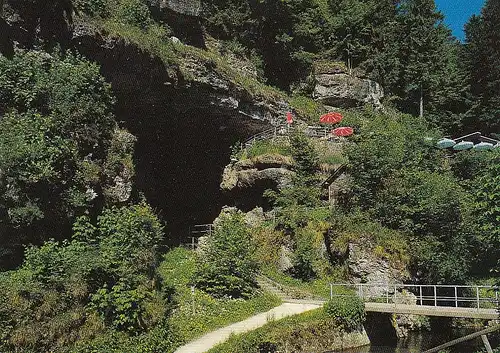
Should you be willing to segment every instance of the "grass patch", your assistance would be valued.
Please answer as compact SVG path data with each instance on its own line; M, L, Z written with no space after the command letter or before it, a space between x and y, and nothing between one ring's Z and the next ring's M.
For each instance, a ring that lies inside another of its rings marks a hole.
M299 95L294 95L289 99L289 103L293 110L297 112L297 114L303 118L307 123L312 124L317 124L321 115L327 112L323 105L308 97L303 96Z
M227 341L209 350L208 353L236 353L234 352L256 353L261 352L261 349L267 346L276 348L279 343L286 336L295 331L302 330L312 323L323 322L329 322L331 321L321 308L275 321L271 321L265 325L252 331L245 333L231 336Z
M288 292L293 295L294 294L305 297L309 294L316 298L325 300L330 298L330 283L342 283L346 281L347 277L347 272L345 268L341 267L330 267L331 274L309 281L305 281L294 278L273 268L269 268L263 269L263 273L268 277L283 287L285 292ZM337 289L335 289L335 293L337 293Z
M169 320L171 328L179 338L179 342L188 342L202 335L235 322L241 321L258 313L267 311L281 303L280 298L268 293L259 293L248 300L238 299L234 300L228 299L215 299L200 290L195 289L194 297L191 293L191 285L196 267L195 252L182 248L176 248L167 253L159 269L160 274L164 282L175 288L174 301L176 305Z
M254 142L251 146L242 150L239 159L241 160L248 159L263 155L272 155L291 156L291 147L289 141L285 139L279 138L281 139L269 140L263 140Z

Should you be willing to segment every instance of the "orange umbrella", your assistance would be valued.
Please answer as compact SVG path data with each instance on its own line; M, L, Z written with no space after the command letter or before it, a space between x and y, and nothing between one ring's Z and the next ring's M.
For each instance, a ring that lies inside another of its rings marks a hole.
M340 127L331 131L331 133L337 136L348 136L352 135L354 131L352 127Z
M342 114L337 112L332 112L325 114L320 117L320 121L321 123L334 124L340 122L343 118Z

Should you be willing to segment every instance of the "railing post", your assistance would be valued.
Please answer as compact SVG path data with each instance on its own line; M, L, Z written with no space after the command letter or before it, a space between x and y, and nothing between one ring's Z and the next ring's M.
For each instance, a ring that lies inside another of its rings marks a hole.
M395 283L394 288L393 301L395 307L396 305L396 296L397 288Z
M434 290L434 306L438 307L437 306L437 289L436 285L433 286Z
M480 287L476 286L476 291L477 307L478 312L480 308L480 301L479 292L479 288Z
M330 283L330 299L333 299L333 285L334 284Z
M423 305L422 290L422 285L419 285L420 301L420 305Z
M458 287L454 286L455 300L455 307L458 307L458 301L457 292L457 288Z
M389 301L389 286L387 283L386 290L386 302L388 305Z
M360 296L363 301L364 301L364 296L363 287L361 283L360 286Z

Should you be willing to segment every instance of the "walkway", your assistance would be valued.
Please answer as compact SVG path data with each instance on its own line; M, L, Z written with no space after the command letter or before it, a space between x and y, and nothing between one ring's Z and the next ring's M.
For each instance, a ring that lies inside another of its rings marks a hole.
M499 313L496 309L499 305L499 288L494 286L466 285L437 285L429 284L423 285L401 284L368 283L358 284L339 284L331 283L330 288L330 298L359 296L365 303L365 311L370 312L390 313L465 318L473 318L491 320L499 318Z
M302 313L311 310L319 308L321 305L302 303L285 303L267 312L253 316L243 321L230 325L209 333L196 340L189 343L177 349L174 353L204 353L218 344L223 342L229 338L231 334L236 334L250 331L260 327L273 320L277 320L285 317Z
M402 314L410 314L430 316L465 318L472 318L490 320L494 320L499 318L499 313L494 309L454 307L423 305L388 304L384 303L367 303L365 305L365 310L368 312L393 313Z

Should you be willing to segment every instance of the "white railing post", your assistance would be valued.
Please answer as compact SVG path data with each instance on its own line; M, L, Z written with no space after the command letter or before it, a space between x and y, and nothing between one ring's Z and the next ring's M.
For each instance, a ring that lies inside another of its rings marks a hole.
M334 284L330 283L330 299L333 299L333 285Z
M478 312L480 308L480 301L479 292L479 288L480 287L476 286L476 291L477 307Z
M396 305L396 296L397 288L395 283L394 288L393 301L395 307Z
M423 305L422 290L422 285L419 285L420 302L420 305Z
M388 305L389 301L389 286L387 283L386 290L386 302Z
M436 285L433 286L434 290L434 306L438 307L437 306L437 289Z
M455 302L455 307L458 307L458 301L457 290L457 286L454 286Z

